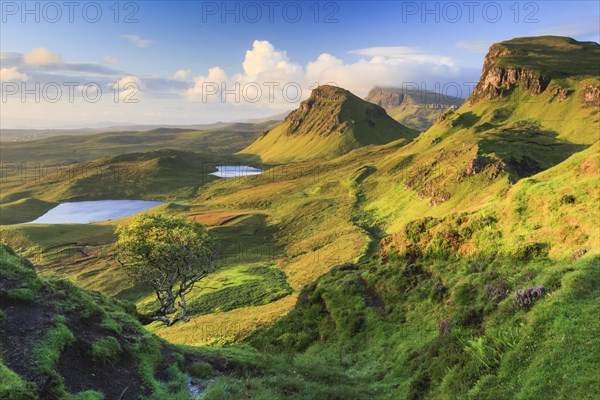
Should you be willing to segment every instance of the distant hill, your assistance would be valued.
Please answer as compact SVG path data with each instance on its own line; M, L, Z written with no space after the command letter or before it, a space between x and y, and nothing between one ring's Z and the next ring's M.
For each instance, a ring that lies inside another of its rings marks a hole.
M266 118L252 119L234 122L217 122L209 124L192 124L186 125L164 124L113 124L97 127L75 128L66 128L38 129L20 128L0 129L0 142L24 141L28 141L59 136L75 136L92 135L105 133L136 132L152 131L160 129L166 129L172 131L180 131L184 132L197 131L227 130L250 129L255 127L268 126L283 120L288 112L275 115Z
M392 118L406 126L419 131L424 131L433 125L438 116L449 110L454 110L461 106L465 99L446 95L430 91L408 89L406 88L392 88L376 87L369 92L365 99L367 101L379 105L385 109Z
M400 139L411 140L417 136L417 132L393 120L382 107L368 103L342 88L324 85L313 90L310 97L301 104L299 108L288 115L283 123L270 131L266 131L253 143L241 152L259 155L264 162L299 161L303 160L332 158L346 153L354 149L368 145L388 143Z

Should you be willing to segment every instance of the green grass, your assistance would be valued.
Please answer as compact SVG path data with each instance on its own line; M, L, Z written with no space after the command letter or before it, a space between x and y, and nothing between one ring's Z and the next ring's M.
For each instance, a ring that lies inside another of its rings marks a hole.
M8 368L0 361L0 397L7 400L26 400L30 399L33 400L38 398L34 393L34 388L33 384L26 382L17 374Z
M1 185L2 193L0 200L7 212L17 212L7 220L11 223L30 221L32 216L41 215L51 203L70 201L118 199L137 199L161 201L173 200L177 201L188 200L196 195L202 186L219 178L209 174L216 171L216 165L256 165L249 156L232 156L205 154L166 149L143 153L132 153L92 160L57 168L46 168L42 172L32 171L7 170ZM23 211L28 203L35 207Z
M228 155L240 150L250 144L260 133L274 124L273 122L250 124L232 124L221 128L199 131L163 128L144 132L112 132L89 135L64 135L23 142L2 142L3 150L3 160L6 164L6 169L11 171L12 163L21 164L23 160L27 160L26 166L30 168L40 165L45 168L70 164L129 153L153 151L162 148L167 148L184 151L194 151L219 155Z
M109 336L102 339L97 340L92 344L91 355L96 361L103 363L108 363L118 358L120 353L123 351L117 339L116 340L113 336Z
M542 36L533 38L519 38L503 42L499 45L512 50L515 54L501 58L495 64L500 67L517 66L524 69L530 69L548 74L555 79L573 76L591 76L596 75L598 63L600 59L600 44L593 42L579 42L567 37L549 36Z
M57 203L49 202L33 198L24 198L10 203L0 204L0 225L6 225L32 221L45 213L57 205Z
M65 320L63 316L58 316L54 319L56 325L47 332L44 338L35 343L31 351L32 357L35 361L32 367L33 371L39 374L50 374L54 369L62 351L74 342L75 338L73 334L65 324ZM61 391L60 386L57 390Z

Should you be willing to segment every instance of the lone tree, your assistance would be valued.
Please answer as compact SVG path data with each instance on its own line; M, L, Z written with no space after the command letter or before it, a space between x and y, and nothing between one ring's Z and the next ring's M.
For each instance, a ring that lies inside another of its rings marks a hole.
M201 224L163 215L151 214L142 214L126 226L118 227L117 232L119 236L117 243L119 254L118 260L135 283L146 283L152 286L160 303L160 308L151 319L162 321L169 327L180 320L186 321L187 304L185 297L193 288L196 283L215 270L217 266L215 246L208 233Z

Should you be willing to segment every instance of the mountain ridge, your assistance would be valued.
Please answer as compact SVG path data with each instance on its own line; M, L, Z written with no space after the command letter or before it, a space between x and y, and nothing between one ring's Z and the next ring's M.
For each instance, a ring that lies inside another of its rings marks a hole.
M303 161L313 159L330 159L344 154L354 149L368 145L384 144L400 139L412 140L418 135L415 131L402 125L391 118L382 107L366 102L344 89L333 86L323 85L313 90L310 97L301 103L299 107L288 115L282 124L261 136L253 143L240 153L256 154L265 162Z
M449 110L456 110L463 103L465 99L459 98L436 92L411 88L377 87L371 89L364 99L372 103L382 106L388 113L393 118L402 124L420 131L424 131L433 125L438 116Z

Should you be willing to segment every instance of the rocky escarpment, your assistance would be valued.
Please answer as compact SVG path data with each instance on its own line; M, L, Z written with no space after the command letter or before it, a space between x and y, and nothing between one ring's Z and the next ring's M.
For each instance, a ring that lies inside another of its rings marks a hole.
M406 94L399 91L388 90L381 88L373 88L368 94L365 99L386 109L388 109L396 107L403 103L407 97Z
M464 100L459 98L450 96L440 93L430 91L404 88L381 88L377 87L370 90L365 100L380 106L387 110L391 110L400 107L409 107L444 110L447 109L456 109L461 105Z
M481 77L472 94L468 102L472 104L483 98L492 99L507 96L517 85L528 92L532 96L537 95L545 91L551 81L551 77L543 73L529 69L518 67L514 67L498 66L498 61L504 57L522 55L526 54L521 50L516 50L510 49L501 44L495 44L490 49L485 58Z
M583 90L582 93L582 100L587 104L593 105L594 106L598 106L598 102L600 102L600 87L592 85L586 85Z

